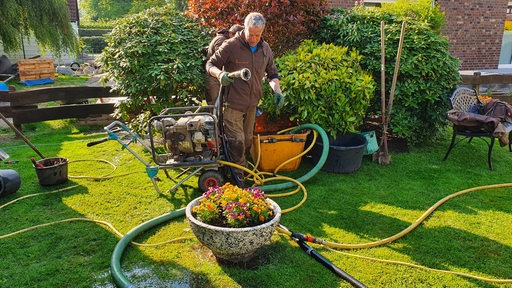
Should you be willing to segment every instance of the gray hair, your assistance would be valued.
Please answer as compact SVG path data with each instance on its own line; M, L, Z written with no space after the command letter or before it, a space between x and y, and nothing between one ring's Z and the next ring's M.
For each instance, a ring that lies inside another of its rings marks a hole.
M247 15L244 21L244 26L248 28L257 27L265 27L265 19L262 14L255 12L251 12L251 13Z

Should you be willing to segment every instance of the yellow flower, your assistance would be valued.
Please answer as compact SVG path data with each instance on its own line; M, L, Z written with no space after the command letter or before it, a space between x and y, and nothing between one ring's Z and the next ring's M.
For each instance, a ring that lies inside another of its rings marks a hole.
M205 196L199 200L199 205L194 207L192 211L194 212L197 219L205 223L219 226L230 227L248 227L258 225L273 218L273 213L271 205L265 201L265 196L263 191L258 187L242 189L229 183L227 183L221 187L212 187L202 195Z

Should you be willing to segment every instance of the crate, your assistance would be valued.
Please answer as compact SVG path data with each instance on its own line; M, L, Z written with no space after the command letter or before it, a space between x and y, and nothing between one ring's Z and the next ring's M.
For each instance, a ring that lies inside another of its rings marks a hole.
M50 78L53 80L55 79L55 75L54 60L52 59L26 59L22 60L18 60L18 66L19 76L21 81L28 80L35 80L45 78Z

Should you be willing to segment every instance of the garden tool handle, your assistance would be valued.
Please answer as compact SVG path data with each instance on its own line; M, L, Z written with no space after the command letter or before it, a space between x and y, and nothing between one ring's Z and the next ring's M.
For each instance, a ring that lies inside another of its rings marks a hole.
M109 138L108 137L98 140L87 143L87 147L91 147L94 146L98 144L100 144L109 140Z
M1 113L0 112L0 117L17 135L18 136L23 139L24 142L28 145L43 159L45 159L46 158L22 133Z

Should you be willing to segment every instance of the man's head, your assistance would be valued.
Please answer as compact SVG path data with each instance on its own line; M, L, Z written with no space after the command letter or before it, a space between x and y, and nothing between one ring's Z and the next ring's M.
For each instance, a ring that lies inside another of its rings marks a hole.
M260 41L265 25L265 19L261 14L256 12L252 12L246 16L244 23L244 31L245 37L248 42L250 46L255 46Z
M244 26L237 24L235 24L231 26L229 30L229 36L230 38L234 36L237 32L244 30Z

